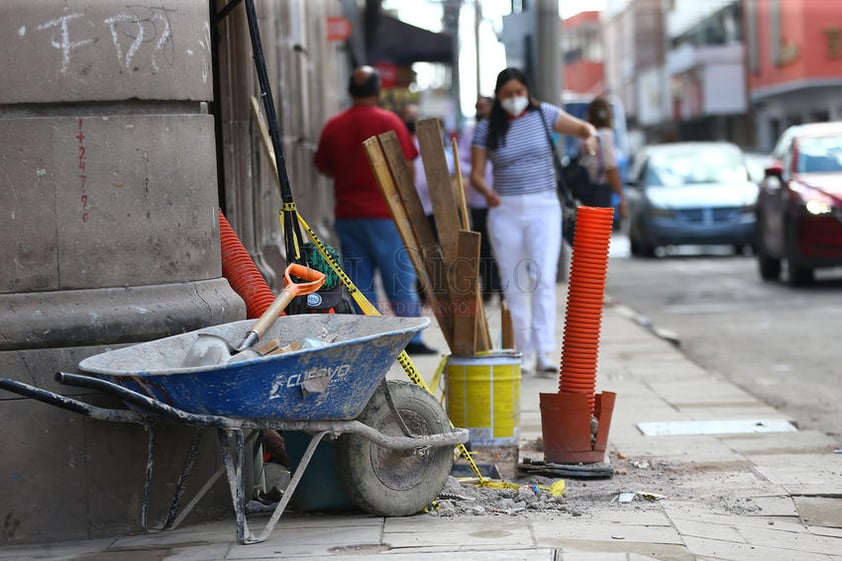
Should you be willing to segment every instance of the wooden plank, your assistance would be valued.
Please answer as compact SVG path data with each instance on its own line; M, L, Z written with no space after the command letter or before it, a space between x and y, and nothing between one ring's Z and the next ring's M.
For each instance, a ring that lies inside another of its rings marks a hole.
M458 235L458 250L459 257L450 262L449 275L453 308L455 312L452 350L453 354L463 356L474 356L478 350L477 341L478 326L477 317L479 310L476 296L479 276L480 234L469 230L459 230Z
M505 300L501 300L501 349L515 349L515 346L511 312Z
M377 136L367 139L363 145L385 198L395 220L433 312L448 344L452 349L453 317L444 261L424 211L397 137L392 130Z
M484 303L482 297L480 284L478 280L475 286L476 310L476 351L487 351L493 349L493 344L491 340ZM463 229L467 230L471 229L470 219L459 160L458 145L455 138L452 143L453 158L455 163L454 176L455 194L459 204L462 226Z
M438 119L423 119L418 121L416 129L420 147L424 170L426 177L433 209L439 241L445 261L449 263L458 257L458 249L460 222L458 211L458 206L451 180L451 176L447 163L440 125Z
M476 291L475 297L477 302L476 306L477 312L476 316L477 328L477 351L487 351L493 349L493 344L488 325L484 302L482 298L481 290L479 282L479 274L478 272Z
M462 175L457 140L454 138L451 143L452 155L454 163L454 174L453 183L455 195L459 205L460 216L462 229L469 230L471 227L470 215L468 209L467 202Z

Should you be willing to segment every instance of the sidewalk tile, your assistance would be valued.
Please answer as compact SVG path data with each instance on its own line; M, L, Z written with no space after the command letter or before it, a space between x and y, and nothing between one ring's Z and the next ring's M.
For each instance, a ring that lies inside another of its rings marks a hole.
M394 548L437 547L435 546L470 548L481 545L484 549L517 548L535 546L528 520L523 517L495 517L492 525L475 518L440 518L426 517L422 523L411 518L387 518L384 525L383 540Z
M625 455L630 456L645 453L649 456L664 458L674 462L689 463L695 463L712 466L719 463L745 464L744 471L750 470L750 466L743 457L726 446L717 438L713 436L645 436L633 440L629 439L619 442L613 438L614 443Z
M346 554L329 554L330 561L359 561L363 559L367 561L429 561L434 554L436 561L555 561L555 551L546 549L518 549L514 550L492 551L486 550L440 551L432 553L428 551L411 552L391 551L378 553L361 550ZM306 555L291 557L285 556L268 558L265 561L273 560L294 561L310 561L319 560L324 557L318 556Z
M752 526L741 526L737 529L747 543L778 548L818 554L836 554L842 552L839 538L813 535L802 527L801 531L794 531L777 528L773 526L762 527Z
M222 520L198 524L184 524L175 529L162 532L157 532L119 537L115 539L110 547L116 549L132 549L150 546L175 546L186 543L198 543L209 544L218 543L229 544L236 541L236 525L233 517ZM259 521L256 528L261 528L264 522Z
M313 526L285 527L283 518L266 541L232 549L229 553L227 559L232 560L240 559L247 560L265 558L276 558L279 554L288 555L327 555L334 549L353 551L357 547L376 550L381 549L381 537L382 529L380 525L375 526L368 524L357 526L352 525L332 527L323 525Z
M800 430L794 433L770 433L722 436L722 441L734 450L743 454L774 454L814 452L819 453L831 451L839 446L838 440L818 431Z
M713 524L706 522L682 519L672 519L679 533L683 538L690 537L695 537L713 539L721 541L729 541L739 543L747 543L743 536L731 524Z
M725 526L736 528L745 526L765 528L769 526L792 531L800 531L804 529L803 524L794 516L784 517L774 516L766 517L720 512L714 512L706 505L701 504L697 501L688 501L672 502L663 505L665 513L673 523L681 530L682 523L698 523L715 527Z
M731 383L712 378L708 374L691 380L663 382L657 381L649 383L655 392L667 401L679 407L696 406L703 404L714 404L718 405L725 404L746 405L758 403L755 398Z
M83 540L45 544L36 544L18 545L4 544L0 550L0 560L4 561L39 560L62 561L73 561L86 558L93 557L113 543L115 539L110 538L106 539Z
M759 454L750 456L756 470L770 481L776 483L789 486L804 485L826 486L827 492L833 489L842 490L842 462L839 455L829 454Z
M695 555L708 556L720 561L831 561L829 555L803 552L796 550L779 548L747 543L740 544L726 541L688 536L685 540L686 545Z
M581 517L559 522L544 522L536 520L533 524L533 529L538 545L546 547L563 547L567 540L577 540L613 542L620 540L627 542L662 544L682 544L680 537L673 527L667 524L649 525L634 523L632 512L629 521L621 523L595 523L587 517Z

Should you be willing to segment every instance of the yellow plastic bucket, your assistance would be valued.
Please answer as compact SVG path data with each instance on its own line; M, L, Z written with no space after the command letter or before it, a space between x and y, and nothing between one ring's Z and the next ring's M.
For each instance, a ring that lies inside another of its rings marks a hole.
M446 408L451 421L455 426L469 429L471 446L486 447L498 447L518 445L520 434L520 411L521 355L513 351L502 350L474 356L450 356L447 361L446 378Z

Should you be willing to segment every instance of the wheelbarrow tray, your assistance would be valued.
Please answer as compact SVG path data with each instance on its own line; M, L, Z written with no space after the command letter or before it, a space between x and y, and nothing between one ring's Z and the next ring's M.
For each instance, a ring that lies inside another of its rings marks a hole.
M282 346L306 338L320 339L324 346L218 365L187 367L180 366L201 332L221 336L234 346L243 340L254 319L222 324L94 355L81 361L78 367L83 373L97 375L166 404L191 413L253 419L298 420L351 420L359 415L399 354L414 335L431 324L429 318L410 318L337 314L306 314L280 317L262 338L265 340L278 337Z

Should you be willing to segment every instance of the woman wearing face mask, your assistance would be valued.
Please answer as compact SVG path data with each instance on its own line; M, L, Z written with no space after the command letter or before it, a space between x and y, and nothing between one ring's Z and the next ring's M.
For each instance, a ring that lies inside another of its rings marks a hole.
M556 372L559 366L555 333L557 296L555 282L561 246L561 210L548 133L553 131L582 138L586 149L594 153L598 146L595 126L566 113L559 107L532 99L526 75L516 68L505 68L497 77L494 102L489 119L480 121L475 128L472 144L471 185L486 198L489 207L488 224L490 240L498 265L504 297L511 312L516 348L524 355L524 370ZM485 180L485 168L489 160L493 165L493 189Z

